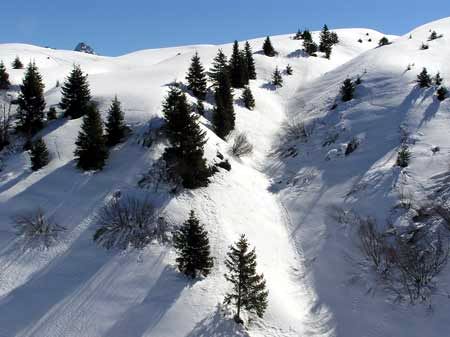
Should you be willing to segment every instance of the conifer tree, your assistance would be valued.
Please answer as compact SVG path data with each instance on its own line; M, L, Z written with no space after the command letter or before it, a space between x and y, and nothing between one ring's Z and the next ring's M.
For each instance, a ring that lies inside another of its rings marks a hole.
M291 66L288 64L286 67L285 71L288 76L289 74L289 76L293 74L293 70Z
M342 101L345 102L352 100L354 96L355 86L351 79L347 78L343 83L340 90L341 96Z
M44 113L45 106L46 106L44 98L44 85L40 74L37 67L33 61L27 67L23 81L20 87L20 93L18 99L18 121L17 128L26 134L29 142L32 135L41 129L43 125Z
M229 272L225 276L226 280L232 284L232 291L226 294L224 301L225 304L232 304L236 306L235 322L242 323L240 315L242 310L246 310L255 314L262 319L268 304L268 293L263 275L256 272L257 263L255 249L250 250L249 244L244 234L239 240L235 245L230 247L225 264Z
M275 56L277 53L272 45L271 41L269 36L267 36L263 44L263 46L262 48L265 55L271 57Z
M100 114L95 104L91 103L87 108L76 143L76 149L74 153L76 158L77 167L83 170L102 170L108 157L108 151L103 133L103 125Z
M313 41L311 32L307 29L306 28L302 34L302 39L308 41L312 42Z
M125 136L126 130L126 126L124 120L124 114L121 108L121 104L116 95L111 104L110 108L108 112L107 120L105 124L106 138L106 142L108 146L113 146L121 142Z
M281 73L278 68L279 67L276 67L273 73L272 78L272 84L276 87L282 87L283 85L283 79Z
M23 63L21 62L19 57L17 55L12 64L13 69L23 69L24 67Z
M9 79L9 75L6 71L5 65L4 65L3 61L0 61L0 90L5 90L9 89L10 83Z
M389 45L390 43L387 37L382 37L379 41L379 45L380 47L383 46Z
M252 110L255 106L255 100L249 86L246 86L242 94L242 99L244 103L244 105L247 109Z
M200 275L205 277L209 275L212 267L213 267L213 259L210 255L210 246L208 236L208 234L195 215L194 211L191 211L189 217L181 227L174 232L173 239L174 246L178 254L176 261L180 272L193 279Z
M398 153L396 164L398 166L402 168L406 168L409 164L411 159L411 153L408 148L407 146L402 146L402 147Z
M311 56L315 56L318 49L317 44L313 41L312 34L308 31L310 30L305 30L303 34L303 46L306 53Z
M300 29L299 28L296 34L295 34L293 38L294 40L298 40L302 39L302 35L303 35Z
M213 61L211 69L208 72L208 76L213 85L213 86L217 86L219 79L220 75L223 73L227 73L228 71L228 63L226 55L225 55L221 49L219 49L217 54Z
M434 78L434 83L436 86L440 86L442 84L443 80L443 79L440 74L439 71Z
M171 87L169 91L168 95L163 103L163 111L166 124L165 129L170 143L170 147L166 148L163 157L173 173L182 179L183 187L191 189L207 186L211 173L203 156L204 152L203 147L206 142L205 132L203 132L197 122L198 117L191 113L191 109L187 101L185 94L177 87Z
M197 51L192 58L190 67L187 74L186 79L188 82L188 87L192 92L195 97L201 100L204 100L206 96L207 86L207 82L205 72L199 56Z
M31 144L30 155L32 165L31 170L36 171L45 166L49 163L49 155L45 142L40 138Z
M74 119L84 116L90 108L89 106L91 98L89 84L87 80L88 76L84 75L79 65L74 65L73 69L68 77L62 87L62 98L59 107L65 111L65 116Z
M255 80L257 77L256 71L254 58L253 57L253 53L250 45L248 41L245 44L244 50L247 69L248 79L251 80Z
M442 86L437 90L437 99L440 101L444 101L447 97L448 93L448 89L446 87Z
M423 88L430 87L432 84L432 80L426 68L423 68L422 72L417 76L417 82L419 85L419 87Z
M241 88L248 83L247 69L246 68L245 59L239 50L239 46L238 41L234 41L233 49L229 64L229 73L231 85L234 88Z
M52 120L57 119L57 113L55 107L52 106L47 113L47 120Z
M202 100L198 99L197 100L197 101L195 105L196 110L198 114L203 116L205 112L205 108Z
M321 32L320 37L319 51L325 53L328 48L329 48L331 44L331 33L329 30L328 26L325 24Z
M234 129L235 125L235 116L233 104L233 94L229 79L226 73L222 72L219 77L217 86L215 92L215 97L216 105L213 116L213 121L214 129L217 135L223 139Z

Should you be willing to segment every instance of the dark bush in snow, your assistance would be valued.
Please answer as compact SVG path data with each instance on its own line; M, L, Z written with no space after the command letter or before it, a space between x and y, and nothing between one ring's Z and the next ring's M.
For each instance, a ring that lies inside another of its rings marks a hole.
M239 158L239 157L249 155L253 152L253 145L249 142L247 137L245 133L239 133L234 137L233 144L230 151L232 155Z
M429 45L424 43L423 42L420 48L421 50L425 50L429 49Z
M379 40L379 44L380 48L382 46L389 45L390 43L387 37L383 37Z
M359 145L359 140L355 137L348 143L345 152L345 156L347 156L354 152L358 147Z
M52 219L47 217L41 207L36 209L16 216L13 219L17 233L24 241L24 246L27 248L49 248L50 246L58 241L58 237L61 232L65 230L65 228L59 225Z
M437 97L439 101L442 101L446 99L448 94L448 89L446 87L442 86L437 90Z
M94 235L93 240L101 246L107 249L116 248L124 250L130 247L141 249L154 240L165 243L168 239L168 227L166 222L156 216L154 206L147 200L142 201L133 197L127 197L118 199L114 198L106 205L101 209L96 218L97 224L99 228Z
M398 153L396 164L398 166L404 168L408 166L410 162L411 158L411 153L408 148L407 146L402 146L402 147Z

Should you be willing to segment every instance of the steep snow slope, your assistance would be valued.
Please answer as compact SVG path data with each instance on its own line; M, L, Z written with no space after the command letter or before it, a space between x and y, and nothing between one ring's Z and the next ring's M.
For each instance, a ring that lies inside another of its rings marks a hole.
M337 30L341 42L334 48L331 60L304 57L300 43L282 35L271 39L280 56L273 58L264 57L260 51L263 39L251 40L259 77L250 84L258 106L251 113L236 102L237 130L246 132L256 149L252 157L231 161L232 171L217 174L208 188L184 192L177 196L137 189L137 182L161 152L161 147L145 148L138 144L139 135L146 130L147 120L160 115L160 105L170 82L183 80L193 53L198 51L206 69L220 46L229 56L232 45L215 46L205 45L142 51L115 58L102 57L21 45L0 45L0 57L8 65L18 54L23 61L35 60L44 77L47 105L57 104L61 97L55 81L62 82L75 62L88 72L94 99L100 102L104 114L112 97L118 94L134 133L127 142L114 149L104 171L94 174L80 172L74 167L73 150L81 120L59 120L50 123L42 133L52 155L51 164L37 172L30 172L28 154L17 154L6 157L0 176L0 306L0 336L157 336L398 336L403 328L417 336L435 323L441 325L442 311L429 318L420 307L413 310L383 303L383 297L365 297L360 287L353 289L342 252L353 244L324 214L329 204L340 203L355 179L375 181L385 189L370 189L374 195L353 196L352 203L362 210L371 211L376 201L380 218L395 198L385 200L385 192L390 190L389 176L399 175L385 162L398 144L398 128L415 110L419 115L431 97L413 104L410 99L400 104L422 62L434 70L433 65L440 61L438 50L445 50L446 38L430 43L430 50L423 52L417 50L427 27L415 32L412 41L403 36L391 46L375 49L381 33L365 29ZM212 277L190 283L175 270L173 251L167 247L151 246L140 252L106 252L92 244L95 212L118 190L126 193L147 194L174 225L181 223L193 207L209 231L216 263ZM223 261L228 247L241 233L246 233L257 250L259 270L264 272L270 293L268 310L264 320L256 320L245 330L235 325L219 306L228 287L223 278ZM43 207L68 229L61 243L46 251L21 250L20 239L14 237L10 216L36 206ZM299 155L292 159L269 156L277 145L279 131L286 117L293 115L298 119L320 119L310 144L298 145ZM339 143L355 135L366 135L360 149L351 157L324 161L329 149L317 145L332 127L340 132ZM342 79L365 71L364 83L358 90L358 99L329 112ZM208 133L207 156L213 158L218 150L226 154L229 145L212 134L207 117L199 120ZM276 65L282 70L288 63L293 66L294 76L284 77L285 87L274 91L268 83ZM441 146L443 157L447 146L433 128L427 141ZM422 162L415 158L411 169L421 173L430 162L424 157ZM14 84L19 84L24 71L8 69ZM418 319L412 324L394 323L412 314ZM436 31L449 35L444 21L436 25ZM412 61L417 64L409 74L401 74ZM425 125L440 125L438 118ZM386 117L388 112L396 117L395 121ZM434 171L444 171L443 164Z
M291 117L305 122L311 135L306 143L293 142L279 143L281 149L294 148L298 156L277 156L269 168L276 178L271 189L278 191L292 218L291 235L304 254L311 285L316 292L318 302L332 313L336 336L443 336L448 334L448 312L450 308L448 297L450 274L447 267L438 280L438 289L432 296L432 310L424 305L411 306L406 303L394 303L390 295L373 279L374 275L362 263L362 257L356 246L356 228L340 223L330 215L339 208L374 217L381 226L391 221L394 226L402 226L392 210L403 195L409 195L415 200L428 199L436 187L445 188L449 167L450 137L450 101L439 102L435 96L436 88L420 89L415 82L417 75L425 66L433 76L439 71L444 78L444 84L448 86L450 75L450 19L444 19L421 27L394 41L391 45L369 51L297 91L288 104ZM339 102L339 88L346 77L356 78L358 74L362 76L362 84L357 87L355 99L347 103ZM403 136L413 153L410 166L404 171L395 166L395 160ZM360 144L356 151L348 156L344 155L345 146L356 136ZM445 36L427 43L432 29ZM420 50L422 42L430 44L428 50ZM436 154L430 150L437 146L441 149ZM441 193L441 198L449 198ZM336 102L337 108L331 109Z

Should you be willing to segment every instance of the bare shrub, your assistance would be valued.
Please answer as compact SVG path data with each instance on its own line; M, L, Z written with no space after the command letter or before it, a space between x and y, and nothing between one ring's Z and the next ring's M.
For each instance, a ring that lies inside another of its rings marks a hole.
M238 157L238 158L243 156L250 155L253 151L253 145L249 142L247 137L245 133L239 133L234 137L233 144L230 151L233 156Z
M138 183L139 187L148 189L152 188L155 192L161 190L171 192L175 192L181 187L182 183L181 179L167 163L163 158L162 158L153 163L153 164L147 173L140 179Z
M6 104L2 104L1 106L0 104L0 151L5 146L9 144L9 133L11 126L12 122L11 107L11 103L7 109Z
M146 200L142 201L133 197L127 197L119 199L113 199L101 209L96 218L99 228L94 235L94 242L107 249L115 248L126 249L130 246L134 248L141 249L154 240L161 241L165 241L165 233L168 231L167 224L155 216L155 210L152 204Z
M283 130L283 135L287 141L291 141L300 140L306 142L310 136L312 130L307 127L304 121L303 121L298 118L291 118L285 122L282 128Z
M36 209L23 214L16 215L13 219L17 232L16 234L24 239L24 244L26 248L48 248L58 241L58 237L61 232L65 230L65 228L59 225L51 218L46 218L44 211L40 208Z
M370 219L360 219L360 227L358 233L360 243L359 247L363 254L374 264L377 269L385 271L389 268L389 260L386 255L387 247L385 239L381 233L376 229L376 225L374 221Z

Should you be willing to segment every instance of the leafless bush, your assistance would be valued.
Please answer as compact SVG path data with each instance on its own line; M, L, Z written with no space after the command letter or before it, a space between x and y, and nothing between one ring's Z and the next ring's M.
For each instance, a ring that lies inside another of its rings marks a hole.
M287 141L291 141L300 140L306 142L310 136L311 134L311 130L309 130L304 121L299 120L301 119L296 118L292 118L284 123L283 128L283 135Z
M148 189L152 188L155 192L161 190L165 190L169 192L176 191L182 184L181 178L175 174L173 169L170 168L165 160L161 158L154 163L151 167L149 171L142 177L138 183L139 187Z
M11 103L7 109L6 104L2 104L1 106L0 104L0 150L5 146L9 144L9 133L11 126L12 121L11 110Z
M389 268L389 259L387 253L387 245L384 236L376 229L376 225L374 221L370 219L360 219L360 227L358 232L359 236L359 247L362 252L375 266L379 270L386 272Z
M52 219L46 217L44 211L40 208L35 209L26 213L17 215L13 219L17 232L16 234L24 239L24 246L27 248L49 248L50 246L58 241L58 237L60 233L66 229L59 225Z
M238 133L234 138L232 148L231 146L231 151L230 151L233 156L238 157L238 158L243 156L250 155L253 151L253 145L249 142L247 137L245 133Z
M113 199L101 209L96 218L99 228L94 235L94 241L101 246L107 249L115 248L126 249L130 246L134 248L141 249L154 240L165 241L165 232L168 231L167 224L156 217L153 205L147 200L142 201L133 197L128 197L119 199Z

